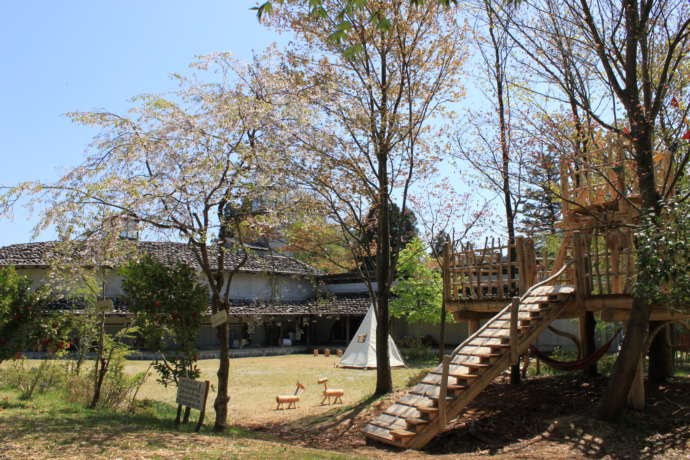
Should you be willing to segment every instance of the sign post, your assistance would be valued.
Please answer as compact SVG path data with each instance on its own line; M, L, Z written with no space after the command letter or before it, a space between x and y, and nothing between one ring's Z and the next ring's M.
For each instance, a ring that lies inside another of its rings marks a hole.
M194 431L198 432L203 424L207 399L210 385L210 381L197 381L189 378L181 377L178 382L177 394L176 401L178 405L177 416L175 422L176 426L180 424L180 420L183 406L190 408L199 410L200 414L198 422Z
M210 317L211 326L215 328L216 327L220 326L228 322L228 314L226 310L220 310L220 311L214 314Z

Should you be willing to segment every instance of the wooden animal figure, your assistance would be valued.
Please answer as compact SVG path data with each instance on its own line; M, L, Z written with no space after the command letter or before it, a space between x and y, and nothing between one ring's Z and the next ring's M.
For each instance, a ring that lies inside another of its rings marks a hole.
M300 399L300 393L305 390L305 386L299 382L297 382L295 393L292 395L278 395L276 398L276 404L277 402L276 410L281 410L283 405L287 403L287 409L296 409L296 404Z
M343 403L342 398L344 394L344 389L329 389L327 385L328 381L328 378L320 378L317 383L324 384L324 388L323 397L321 404L322 406L328 399L328 404L332 404ZM333 399L333 402L330 400Z

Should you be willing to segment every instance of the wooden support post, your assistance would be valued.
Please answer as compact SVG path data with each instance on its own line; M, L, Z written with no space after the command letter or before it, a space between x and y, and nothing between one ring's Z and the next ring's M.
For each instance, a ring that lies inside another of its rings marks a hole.
M521 237L517 237L515 242L516 246L517 261L519 280L519 291L520 295L524 294L530 286L529 281L527 258L526 249L525 238Z
M520 384L519 353L518 346L518 323L519 315L520 297L513 297L512 299L510 321L510 352L511 374L511 384L515 385Z
M444 429L447 424L447 392L449 368L451 357L448 355L444 355L442 363L442 375L440 389L439 388L438 412L439 416L438 421L440 429Z
M199 419L195 428L195 432L199 432L201 427L203 424L205 416L205 410L210 386L210 382L209 381L205 381L205 393L204 393L202 409L201 408Z
M585 298L588 292L587 285L586 274L584 237L582 233L578 231L574 231L573 247L574 249L573 253L575 266L575 286L576 284L575 299L577 310L584 311L584 304Z
M594 317L594 313L590 311L586 311L579 317L581 352L581 358L585 358L595 352L596 345L595 340L595 332L596 322ZM598 375L597 363L595 362L585 368L584 372L586 376L594 377Z
M181 421L182 409L183 405L179 404L177 410L177 415L175 421L175 425L177 426L179 425Z
M475 319L472 319L468 320L468 335L471 335L475 333L479 328L479 320Z

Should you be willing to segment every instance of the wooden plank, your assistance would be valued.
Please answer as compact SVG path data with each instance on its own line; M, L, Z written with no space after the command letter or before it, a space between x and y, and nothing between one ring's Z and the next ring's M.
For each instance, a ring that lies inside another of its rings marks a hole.
M538 287L529 294L534 295L549 295L560 294L567 295L571 294L575 292L575 287L568 285L547 285Z
M408 417L419 417L421 414L419 410L416 407L412 406L395 403L384 410L384 414L394 415L407 418Z

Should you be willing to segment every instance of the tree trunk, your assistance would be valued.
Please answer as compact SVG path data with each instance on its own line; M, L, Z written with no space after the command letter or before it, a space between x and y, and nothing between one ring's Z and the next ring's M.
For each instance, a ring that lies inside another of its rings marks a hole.
M672 351L667 341L668 328L666 327L659 332L652 341L649 351L649 365L648 376L649 382L658 383L665 383L673 374L673 360ZM663 324L663 322L657 321L651 321L649 328L650 333L655 329Z
M446 318L446 305L445 294L442 299L441 312L441 316L439 338L439 362L443 361L443 357L445 354L445 340Z
M220 361L217 373L218 381L218 392L214 404L214 408L216 415L215 422L213 430L217 432L223 432L227 425L228 404L230 399L228 394L229 372L228 325L225 323L217 328L217 336L220 346Z
M650 306L645 298L633 297L633 303L622 346L606 391L603 395L597 416L604 420L611 420L618 417L625 406L637 369L638 364L645 350L645 344L649 328ZM637 175L643 211L651 212L658 211L658 197L655 181L652 152L652 137L653 127L645 120L643 114L636 114L636 123L630 125L634 128ZM647 274L638 268L638 275L637 284L646 285L653 283Z
M390 244L390 223L387 172L387 160L379 158L379 174L380 188L378 230L376 275L377 283L377 329L376 333L377 379L375 394L380 395L392 392L392 377L390 365L388 341L389 333L389 306L391 249Z

